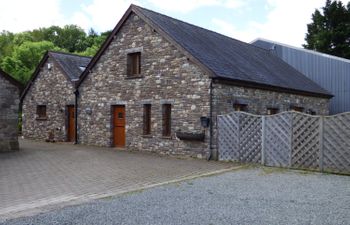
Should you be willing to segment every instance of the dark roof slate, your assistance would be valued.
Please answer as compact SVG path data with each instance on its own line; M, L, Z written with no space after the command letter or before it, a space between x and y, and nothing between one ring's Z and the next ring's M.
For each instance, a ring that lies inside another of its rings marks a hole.
M325 90L304 75L299 72L279 58L268 51L250 44L239 41L209 30L184 22L138 6L133 6L162 30L176 42L209 69L213 72L216 77L232 80L246 82L252 82L258 84L283 88L305 92L331 96L329 92Z
M67 53L49 51L48 53L59 65L68 77L69 77L71 81L78 80L83 71L81 67L85 68L89 63L91 59L91 57L80 56Z
M12 84L15 86L20 90L22 90L23 86L21 83L11 76L1 69L0 70L0 76L4 77L7 80Z

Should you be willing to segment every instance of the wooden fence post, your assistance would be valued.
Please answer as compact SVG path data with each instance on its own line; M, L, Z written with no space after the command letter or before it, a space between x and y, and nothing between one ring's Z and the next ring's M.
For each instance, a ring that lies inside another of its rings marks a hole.
M319 130L320 128L319 135L319 163L320 171L323 172L323 163L324 147L324 116L320 116L320 123Z
M265 143L266 139L265 141L266 136L265 138L266 122L266 116L262 116L262 133L261 137L262 139L261 146L262 144L261 149L261 164L264 165L265 165Z

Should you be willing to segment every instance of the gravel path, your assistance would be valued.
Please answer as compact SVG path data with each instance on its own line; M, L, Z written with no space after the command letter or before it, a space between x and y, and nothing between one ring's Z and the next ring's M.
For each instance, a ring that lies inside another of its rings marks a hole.
M249 168L235 171L216 176L201 178L185 182L153 188L146 190L104 199L77 206L72 206L31 217L22 218L6 221L2 224L20 225L27 224L39 225L44 224L92 224L96 225L119 224L219 224L318 224L350 224L350 176L324 175L316 173L311 173L264 168Z

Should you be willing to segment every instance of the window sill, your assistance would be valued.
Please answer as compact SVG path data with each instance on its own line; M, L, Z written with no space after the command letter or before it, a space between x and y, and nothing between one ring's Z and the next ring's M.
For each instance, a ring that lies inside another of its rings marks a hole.
M124 79L140 79L145 77L142 75L126 75L128 76Z
M153 138L153 136L151 135L140 135L144 138Z
M36 120L41 121L45 121L49 118L45 117L38 117L40 118L36 118Z

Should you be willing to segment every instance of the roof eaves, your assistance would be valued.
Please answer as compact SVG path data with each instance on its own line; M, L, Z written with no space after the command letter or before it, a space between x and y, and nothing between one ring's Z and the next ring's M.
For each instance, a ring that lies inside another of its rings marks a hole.
M214 79L215 81L225 83L225 84L241 86L251 88L256 88L264 90L268 90L272 91L288 93L314 97L318 97L330 99L331 98L335 96L331 94L305 91L277 86L270 85L261 83L244 81L221 77L218 77Z

